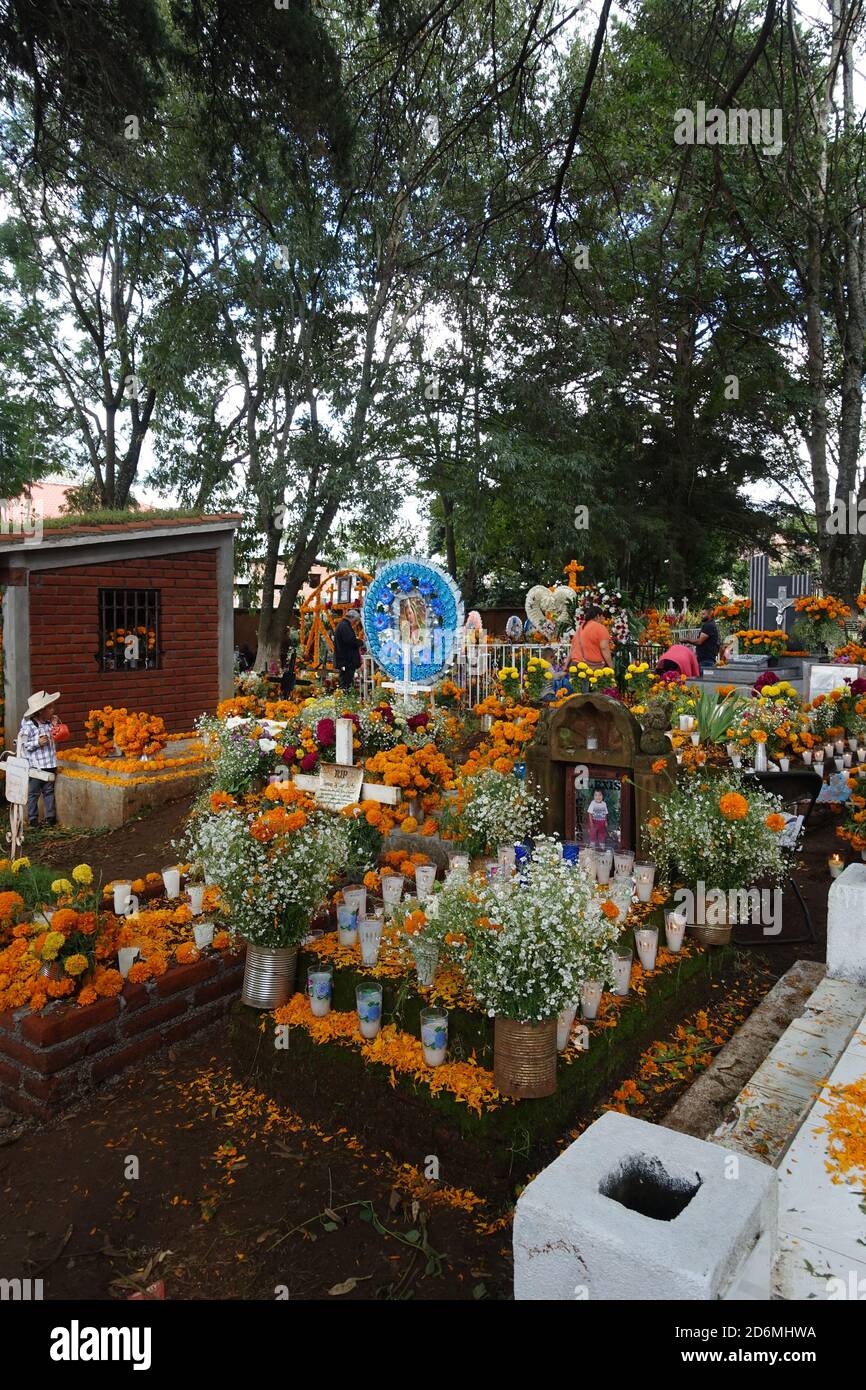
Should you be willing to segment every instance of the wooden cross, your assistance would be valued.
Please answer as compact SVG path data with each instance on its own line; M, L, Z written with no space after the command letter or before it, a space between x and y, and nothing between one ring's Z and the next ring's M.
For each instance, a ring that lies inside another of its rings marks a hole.
M568 577L569 586L573 591L577 591L578 587L576 580L577 573L582 572L584 568L573 559L564 567L564 572Z

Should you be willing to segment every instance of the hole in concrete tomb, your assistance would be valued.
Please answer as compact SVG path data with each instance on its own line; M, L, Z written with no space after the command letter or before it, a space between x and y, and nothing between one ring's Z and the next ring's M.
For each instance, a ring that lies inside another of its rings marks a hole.
M695 1172L694 1180L669 1174L659 1159L649 1155L635 1155L625 1158L611 1174L601 1180L599 1190L601 1194L642 1215L661 1221L672 1221L686 1208L701 1186L700 1176Z

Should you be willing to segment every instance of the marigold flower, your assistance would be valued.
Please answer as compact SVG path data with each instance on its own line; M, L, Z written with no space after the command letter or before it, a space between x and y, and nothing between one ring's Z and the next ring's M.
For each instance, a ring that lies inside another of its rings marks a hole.
M90 886L93 881L93 872L89 865L82 863L75 866L72 872L72 878L78 883L85 886Z
M89 963L87 957L81 953L76 953L67 957L64 963L64 968L67 973L72 976L80 976L88 967Z
M765 820L766 827L773 831L780 832L785 828L786 822L786 818L779 813L771 813Z
M729 792L720 797L719 808L725 819L733 821L743 819L748 815L749 803L744 796L736 792Z

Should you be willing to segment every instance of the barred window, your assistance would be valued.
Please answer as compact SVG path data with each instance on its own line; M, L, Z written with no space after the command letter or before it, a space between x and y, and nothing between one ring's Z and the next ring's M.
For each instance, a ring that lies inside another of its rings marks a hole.
M154 669L160 666L160 592L153 589L99 589L99 651L96 657L103 671Z

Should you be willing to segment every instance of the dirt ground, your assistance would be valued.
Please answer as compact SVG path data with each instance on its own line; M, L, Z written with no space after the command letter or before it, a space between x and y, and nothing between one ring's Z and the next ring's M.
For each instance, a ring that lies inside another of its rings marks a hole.
M233 1070L224 1023L129 1073L45 1127L0 1120L0 1267L5 1277L43 1278L46 1299L122 1299L161 1280L168 1299L499 1299L511 1297L509 1212L482 1191L470 1193L449 1189L446 1154L438 1183L425 1182L423 1153L413 1173L330 1124L326 1110L313 1126L249 1088ZM815 816L797 877L814 920L815 941L794 941L805 929L795 896L785 891L784 931L777 945L744 951L738 976L727 995L709 1003L710 1032L719 1044L797 956L823 960L826 929L827 857L837 846L832 815L822 811ZM171 848L189 804L182 800L118 831L102 835L32 839L25 848L32 858L64 869L85 858L105 879L161 867L177 858ZM640 1114L651 1119L665 1112L691 1080L690 1072L673 1069L671 1084L661 1087Z

